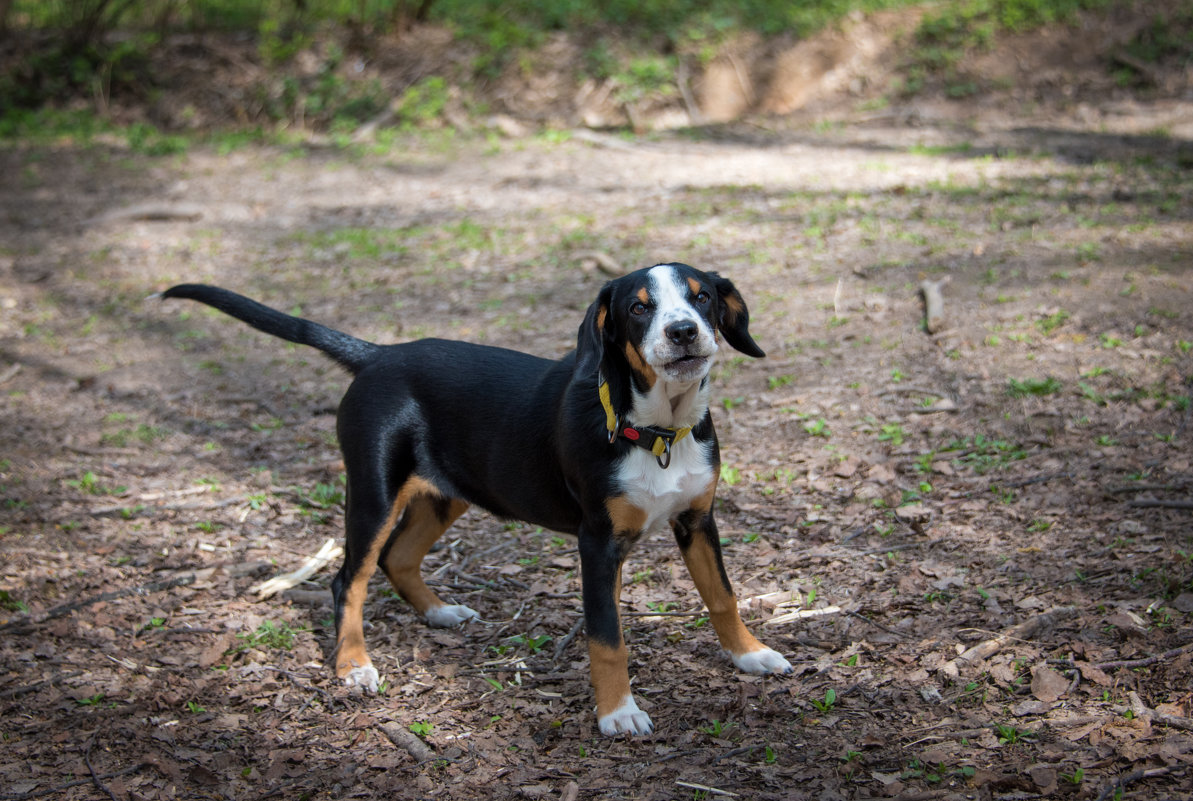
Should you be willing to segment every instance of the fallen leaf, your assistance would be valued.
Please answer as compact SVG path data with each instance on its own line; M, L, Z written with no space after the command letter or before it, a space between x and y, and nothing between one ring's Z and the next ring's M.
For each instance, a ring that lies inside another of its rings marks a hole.
M1042 765L1036 765L1029 768L1027 772L1034 784L1040 789L1040 793L1046 796L1051 794L1056 790L1057 782L1057 773L1055 769Z
M1085 662L1076 662L1076 665L1083 678L1096 684L1105 687L1112 686L1113 680L1109 675L1091 663Z
M1069 685L1069 680L1056 671L1043 664L1032 668L1031 691L1038 700L1049 704L1056 701L1067 692Z

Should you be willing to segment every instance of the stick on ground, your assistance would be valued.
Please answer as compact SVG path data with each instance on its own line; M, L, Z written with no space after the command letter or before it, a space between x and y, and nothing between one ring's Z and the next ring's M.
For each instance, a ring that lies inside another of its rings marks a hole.
M292 588L308 578L339 557L343 554L343 548L337 545L334 539L328 539L317 553L311 557L298 569L290 573L279 575L254 587L252 591L262 598L266 598L284 590Z

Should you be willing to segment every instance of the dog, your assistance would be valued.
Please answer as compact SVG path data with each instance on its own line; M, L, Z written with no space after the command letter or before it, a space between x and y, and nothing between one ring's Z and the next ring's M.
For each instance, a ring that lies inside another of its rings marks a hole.
M436 338L382 346L270 308L223 288L185 283L160 293L163 298L185 298L207 304L268 334L323 351L355 376L337 410L337 432L347 476L345 558L332 584L336 628L335 671L346 684L376 691L380 677L365 648L361 614L370 577L379 565L397 592L434 626L452 627L479 616L468 606L444 603L424 582L420 570L425 555L453 521L474 504L503 519L514 519L577 536L581 566L582 601L599 729L606 736L651 734L654 725L632 696L619 610L622 566L629 550L642 535L670 525L721 644L739 670L753 674L790 673L788 659L759 642L744 626L722 558L713 505L720 467L718 443L709 409L709 372L721 338L737 351L756 358L766 355L750 335L748 306L730 280L677 262L644 268L607 282L579 325L576 349L558 361L500 348Z

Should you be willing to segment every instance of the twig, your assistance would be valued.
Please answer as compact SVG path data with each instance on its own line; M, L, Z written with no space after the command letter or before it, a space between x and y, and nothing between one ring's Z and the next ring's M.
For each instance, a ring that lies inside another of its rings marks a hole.
M205 510L223 508L247 501L242 497L234 497L215 501L191 502L154 505L147 505L142 509L138 510L130 504L117 505L93 508L88 511L93 516L132 512L139 514L147 512Z
M689 121L692 126L700 126L705 124L706 120L691 90L690 81L690 72L687 62L684 58L680 58L676 72L676 82L689 117Z
M578 634L584 624L584 620L583 616L579 616L569 631L557 644L554 653L553 662L557 664L563 653Z
M927 547L938 543L941 540L930 540L932 541L907 543L872 549L865 551L859 552L857 556L866 556L898 551L921 547Z
M1028 619L969 649L945 665L941 670L947 675L954 678L959 676L961 668L970 666L999 652L1004 644L1013 640L1029 640L1041 630L1052 626L1061 619L1071 617L1077 614L1076 606L1059 607Z
M399 724L392 722L386 722L379 725L381 730L394 745L404 750L420 763L434 759L437 755L422 739Z
M87 226L114 222L137 221L170 221L177 220L192 221L200 219L205 211L198 205L182 203L170 204L166 203L147 202L108 212L86 221Z
M60 785L23 793L0 793L0 801L27 801L34 798L59 794L68 789L92 783L93 779L89 777L85 779L78 779ZM99 776L99 779L104 780L121 777L138 771L147 766L153 765L149 762L141 762L121 770Z
M252 588L252 592L256 593L260 599L267 598L277 593L295 586L299 584L340 556L344 553L343 548L337 545L335 539L328 539L315 555L307 559L301 567L294 571L274 577Z
M740 797L739 794L730 791L712 787L705 785L676 780L675 784L678 786L710 794L731 797Z
M1164 484L1154 483L1139 483L1141 484L1127 485L1108 488L1104 491L1110 494L1121 494L1145 491L1173 491L1183 488L1183 485Z
M83 755L85 763L91 778L97 789L103 792L114 801L120 801L107 785L105 785L96 772L90 760L90 754L98 733L98 729L89 739Z
M1095 667L1101 670L1124 668L1130 669L1149 666L1156 663L1179 655L1193 649L1193 643L1192 643L1167 651L1161 654L1139 659L1114 661L1096 664Z
M1058 478L1071 478L1074 474L1069 471L1062 471L1058 472L1045 474L1026 479L1003 483L1000 485L1006 488L1017 488L1039 483L1043 483L1051 481Z
M845 609L846 614L856 618L872 626L899 638L906 639L907 635L880 624L853 610Z
M82 675L85 671L75 671L68 673L62 673L47 679L42 680L31 684L13 688L0 692L0 699L4 699L12 697L18 697L38 690L46 686L50 686L77 676Z
M732 749L722 754L713 759L712 764L717 764L723 760L732 758L744 754L750 754L758 749L759 745L751 745Z
M945 323L942 288L949 282L949 275L939 280L922 280L919 286L919 294L924 304L924 330L930 334L934 334L943 328Z
M1169 774L1173 770L1170 768L1159 768L1147 770L1145 769L1138 770L1126 776L1116 780L1104 787L1097 797L1096 801L1105 801L1114 796L1117 791L1123 788L1127 785L1145 778L1153 778Z
M168 580L103 593L85 600L53 608L37 621L13 621L0 625L0 632L14 630L18 634L23 634L34 630L36 626L94 604L113 600L131 595L156 592L190 584L196 580L196 573L192 572L185 575Z
M590 250L576 253L574 257L576 261L592 260L599 271L611 277L619 277L625 274L625 270L623 266L609 255L601 251Z
M1173 500L1151 499L1138 499L1127 502L1127 506L1138 508L1167 508L1193 510L1193 500Z
M1130 708L1136 717L1150 719L1170 727L1193 732L1193 720L1183 717L1160 712L1146 706L1139 695L1134 691L1129 691L1128 696Z
M21 363L14 363L0 374L0 384L5 383L15 376L21 369Z
M836 605L832 605L824 608L800 610L775 616L765 621L762 626L772 626L781 625L798 620L832 615L840 613L843 611L841 607Z

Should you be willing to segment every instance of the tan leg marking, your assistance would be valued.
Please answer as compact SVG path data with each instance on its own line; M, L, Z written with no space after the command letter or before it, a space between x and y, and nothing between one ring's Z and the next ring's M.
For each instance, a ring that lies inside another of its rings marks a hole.
M702 599L709 610L710 618L722 647L737 656L764 648L762 644L747 630L740 617L735 595L725 587L721 573L718 569L715 553L701 532L695 532L691 546L681 553Z
M699 593L710 613L710 618L722 647L738 656L764 647L746 628L740 617L735 595L726 586L717 564L716 555L702 529L692 531L692 544L681 553ZM713 502L717 482L715 478L709 484L704 494L693 501L692 510L702 515L708 514Z
M466 502L456 499L450 501L443 521L436 513L434 497L422 494L412 499L408 507L406 526L397 537L386 556L383 566L384 571L397 592L421 614L425 614L429 608L442 606L443 602L438 597L426 584L421 574L421 566L424 558L434 544L454 521L469 508Z
M590 638L588 642L590 661L590 678L596 697L598 719L604 717L620 707L631 695L628 671L628 650L619 636L619 644L615 647L596 642ZM618 629L619 635L621 630L620 613L620 598L622 587L622 575L619 567L614 588L613 597L618 617Z
M367 594L368 583L377 565L378 556L404 509L413 497L420 494L438 493L432 485L419 477L412 477L400 489L383 523L374 533L367 552L346 591L340 622L336 669L337 677L344 678L355 668L372 665L365 646L363 631L363 607Z
M628 671L628 653L624 643L615 648L589 640L589 647L591 682L595 692L598 718L605 717L619 708L631 695Z

